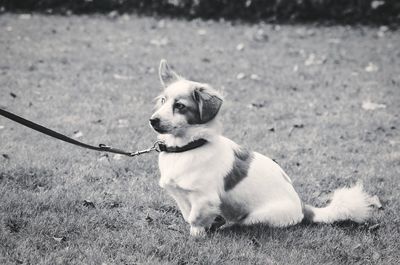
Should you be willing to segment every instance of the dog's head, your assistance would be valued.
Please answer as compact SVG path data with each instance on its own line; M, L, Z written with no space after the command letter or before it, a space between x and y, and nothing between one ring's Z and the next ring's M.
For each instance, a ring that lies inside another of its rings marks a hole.
M192 128L207 127L216 117L223 102L222 97L219 93L207 84L200 83L184 79L172 70L165 60L161 60L159 70L159 77L164 90L161 95L157 97L156 109L155 113L151 116L150 123L154 130L161 134L169 134L178 137L184 136Z

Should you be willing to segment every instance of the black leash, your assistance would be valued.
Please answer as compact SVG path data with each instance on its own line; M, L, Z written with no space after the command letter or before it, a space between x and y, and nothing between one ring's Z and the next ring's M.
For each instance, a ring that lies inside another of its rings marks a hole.
M64 135L47 128L31 121L25 119L19 116L4 110L0 108L0 115L1 115L7 118L39 132L66 142L85 148L93 150L113 153L125 155L131 157L154 151L160 152L160 146L161 144L163 149L166 148L160 141L155 142L153 146L147 149L139 151L133 152L129 152L119 149L108 146L104 144L100 144L99 146L95 146L89 145L73 139Z

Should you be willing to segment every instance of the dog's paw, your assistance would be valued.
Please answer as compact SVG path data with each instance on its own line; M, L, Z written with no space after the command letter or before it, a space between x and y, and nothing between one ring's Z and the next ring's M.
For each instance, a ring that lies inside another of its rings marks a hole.
M192 226L190 228L190 235L194 237L205 237L206 235L206 231L204 227L200 227Z

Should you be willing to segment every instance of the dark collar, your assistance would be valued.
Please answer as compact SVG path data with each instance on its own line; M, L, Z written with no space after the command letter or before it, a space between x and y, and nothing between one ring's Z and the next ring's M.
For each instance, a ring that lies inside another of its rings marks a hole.
M199 139L192 141L187 144L183 146L168 146L164 144L159 144L159 148L160 152L175 153L179 153L192 150L202 146L208 142L207 140L203 139Z

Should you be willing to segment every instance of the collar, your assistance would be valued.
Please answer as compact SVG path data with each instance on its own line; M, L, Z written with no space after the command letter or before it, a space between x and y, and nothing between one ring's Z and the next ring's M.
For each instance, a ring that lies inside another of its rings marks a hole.
M206 144L208 141L204 139L199 139L192 141L187 144L183 146L168 146L164 144L160 143L158 146L159 146L159 150L160 152L173 153L179 153L192 150L200 147Z

